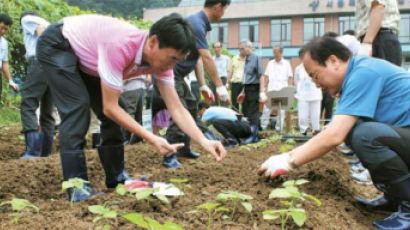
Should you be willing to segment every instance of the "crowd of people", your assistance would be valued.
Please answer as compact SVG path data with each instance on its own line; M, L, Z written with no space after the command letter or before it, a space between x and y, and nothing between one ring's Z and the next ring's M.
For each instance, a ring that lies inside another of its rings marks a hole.
M85 157L86 135L91 123L92 142L97 151L106 176L105 185L111 189L131 178L124 167L124 144L132 144L143 140L152 145L163 158L163 166L170 168L181 168L179 157L197 158L201 155L191 149L191 139L220 162L226 156L228 148L259 141L258 132L261 128L260 117L268 102L268 93L290 87L296 88L299 133L306 136L310 127L312 139L287 153L274 154L260 166L259 175L274 179L322 156L343 143L348 146L371 178L372 182L384 195L371 200L357 197L358 204L365 209L394 212L390 217L373 223L377 229L410 229L410 74L401 67L401 46L397 36L400 17L396 0L356 1L357 32L348 31L343 35L328 33L305 44L299 51L300 64L293 70L290 61L283 57L283 48L279 46L272 47L272 58L265 67L262 58L255 53L251 41L245 39L239 43L239 54L232 57L223 54L223 45L220 41L212 44L214 56L208 46L207 34L211 29L211 23L221 20L231 0L206 0L202 10L185 18L175 13L163 17L152 25L149 31L141 30L121 20L109 16L95 15L70 16L51 24L35 12L24 12L20 19L26 51L27 77L21 88L13 82L8 61L8 44L4 36L13 22L7 14L0 14L0 67L11 88L21 92L21 120L25 143L25 151L21 158L26 160L49 156L52 152L55 133L54 106L61 118L58 128L63 179L80 178L88 181ZM70 200L78 202L86 199L94 194L92 186L87 182L80 191L75 188L68 191ZM147 93L152 114L153 133L142 127L142 114ZM286 111L275 106L267 113L278 118L274 129L281 130ZM212 125L223 137L222 141L208 127ZM159 135L159 128L168 127L164 138ZM324 128L320 122L323 111L325 123Z

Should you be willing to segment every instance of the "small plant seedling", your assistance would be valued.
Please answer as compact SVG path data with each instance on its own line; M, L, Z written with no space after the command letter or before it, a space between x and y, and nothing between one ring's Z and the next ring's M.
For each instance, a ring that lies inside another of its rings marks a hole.
M286 141L279 146L279 151L282 153L288 152L294 148L296 144L295 140L291 139L287 139Z
M145 200L149 203L148 204L153 200L152 197L155 197L165 204L169 204L170 203L167 197L164 195L154 194L159 191L159 188L142 188L144 189L139 189L131 190L130 193L135 194L136 199L139 200Z
M14 213L13 216L14 216L13 221L14 224L18 224L19 219L21 218L22 214L25 210L32 209L38 213L39 212L39 208L26 199L12 198L13 199L9 201L5 201L1 203L0 202L0 206L11 205L11 207Z
M201 204L196 207L196 210L195 210L188 213L198 213L196 212L205 213L207 216L207 230L212 230L213 228L213 220L216 214L217 215L219 213L225 213L231 211L220 203L212 202L206 202L202 204Z
M72 205L74 201L73 200L75 196L75 193L80 192L90 195L90 194L84 187L85 184L89 183L89 182L80 178L71 178L67 181L64 181L62 184L62 190L65 191L69 189L72 189L73 193L70 200L71 204Z
M116 188L117 195L118 194L122 196L126 195L128 192L128 190L124 184L118 184Z
M286 206L285 208L276 210L267 210L263 212L263 218L267 220L272 220L280 218L281 222L281 229L285 229L286 224L290 216L294 222L300 227L304 224L307 218L306 212L302 206L304 202L308 200L313 201L317 206L321 206L321 201L315 197L311 195L301 192L298 187L299 186L309 182L309 181L301 179L302 180L290 180L283 183L283 187L279 188L273 189L269 196L269 199L274 199L276 198L283 199L282 203Z
M122 216L123 218L137 226L143 229L154 230L183 230L185 229L181 226L175 223L168 221L167 221L163 224L162 224L156 220L148 217L144 217L142 214L138 213L127 213Z
M248 213L252 212L253 207L251 203L250 202L253 198L254 197L244 194L240 193L236 191L222 191L224 192L218 194L216 199L225 205L229 205L229 203L232 207L232 210L231 217L233 220L236 211L240 204L241 204Z
M93 206L88 206L89 213L90 212L98 216L93 219L94 224L100 221L105 221L110 222L108 221L113 220L115 221L115 225L117 225L117 217L118 215L116 211L112 210L105 206L101 205L91 205ZM101 229L106 230L111 229L111 225L109 224L104 224L101 228Z
M189 182L189 179L185 178L171 178L170 181L170 183L175 184L178 188L182 189L184 187L190 187L190 186L186 184Z

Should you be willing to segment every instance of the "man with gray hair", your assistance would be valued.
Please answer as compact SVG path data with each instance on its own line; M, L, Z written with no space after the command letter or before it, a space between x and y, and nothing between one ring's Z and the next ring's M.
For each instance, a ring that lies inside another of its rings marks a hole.
M263 69L261 57L252 52L252 43L249 41L241 41L241 45L246 44L245 49L245 55L246 55L244 71L244 81L243 79L244 88L241 93L238 97L238 103L242 103L242 110L245 117L247 117L251 125L251 129L252 135L248 139L244 141L245 144L257 142L258 140L259 117L260 117L259 107L259 103L265 104L267 100L266 89L266 85L265 78L263 74Z

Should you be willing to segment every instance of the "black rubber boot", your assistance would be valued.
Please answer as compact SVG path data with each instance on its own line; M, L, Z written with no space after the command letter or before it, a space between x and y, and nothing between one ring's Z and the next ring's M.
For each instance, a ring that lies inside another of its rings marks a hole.
M88 181L87 170L85 156L83 150L74 150L72 151L62 151L60 154L63 176L64 181L68 181L69 179L76 178L80 178L88 182L80 189L75 188L73 189L68 189L69 200L73 202L77 202L88 199L92 195L94 194L90 185Z
M100 145L100 135L101 137L100 133L92 133L92 148L95 149Z
M43 134L36 131L33 131L25 133L25 151L20 159L30 159L34 158L42 156L41 155L42 146L43 138Z
M401 177L391 182L387 183L375 183L375 186L386 194L395 198L401 200L398 211L394 213L385 219L383 220L373 222L374 227L381 230L392 230L390 229L399 230L410 230L410 174Z
M41 157L47 157L51 155L53 148L52 148L54 140L54 136L53 135L49 135L45 134L43 136L42 149L41 153Z
M176 153L178 157L183 157L190 158L194 159L199 157L200 155L200 153L195 152L191 150L191 143L190 139L188 139L184 142L184 146L177 151L177 153Z
M250 126L251 130L251 135L240 144L248 144L255 143L259 141L258 134L258 126L256 125L252 125Z
M123 183L127 180L131 180L132 179L128 174L124 168L124 145L113 145L111 146L99 146L98 151L99 157L105 172L106 178L106 186L109 188L115 188L118 184Z

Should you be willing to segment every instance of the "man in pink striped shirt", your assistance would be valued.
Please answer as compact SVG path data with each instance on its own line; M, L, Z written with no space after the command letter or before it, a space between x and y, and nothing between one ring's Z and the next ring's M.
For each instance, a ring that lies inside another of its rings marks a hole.
M91 107L101 121L101 142L98 148L98 153L106 175L106 186L112 188L130 178L124 169L124 155L123 140L120 126L141 137L156 148L161 155L173 152L184 145L180 143L169 144L166 140L147 131L123 110L120 106L120 97L123 81L144 74L157 74L159 90L173 118L181 128L186 133L219 161L225 156L226 152L220 142L207 140L198 128L189 113L182 105L173 86L173 74L172 69L178 61L183 60L190 51L195 48L195 40L192 30L186 21L176 14L172 14L161 19L153 25L149 32L143 31L127 23L111 17L96 15L87 15L68 17L61 22L50 26L39 39L37 47L37 55L40 63L47 74L44 79L50 87L62 120L60 127L60 153L64 180L76 177L88 180L84 153L85 137L90 119L89 108ZM87 191L74 189L69 191L70 200L80 201L88 198L92 192L91 186L87 184L83 187Z

